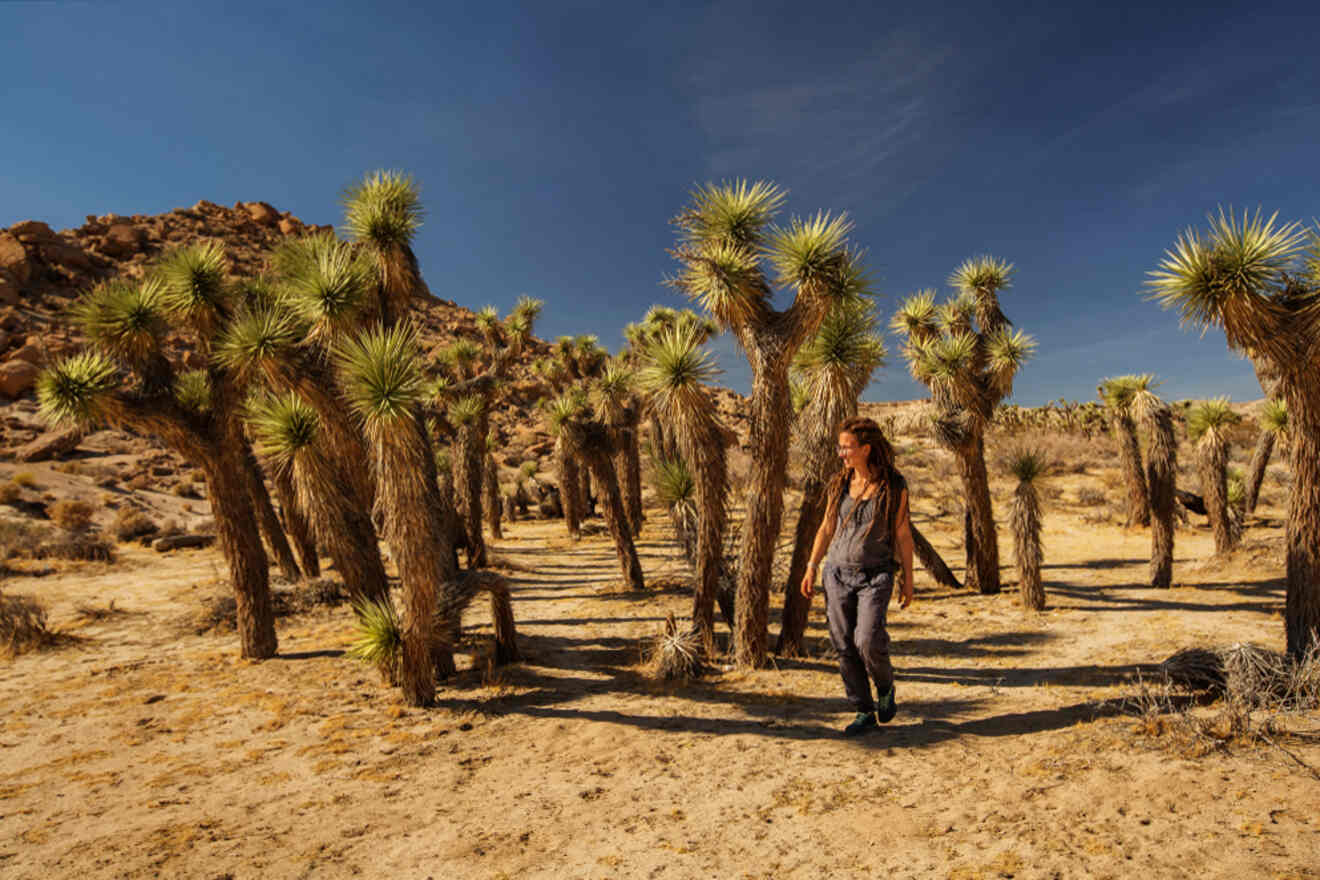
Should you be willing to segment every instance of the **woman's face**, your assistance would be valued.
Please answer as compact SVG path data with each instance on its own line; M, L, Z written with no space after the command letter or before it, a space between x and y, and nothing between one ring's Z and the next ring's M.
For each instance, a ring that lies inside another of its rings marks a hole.
M861 471L865 469L870 450L870 444L859 445L856 437L851 432L840 432L838 439L837 452L844 465L854 470Z

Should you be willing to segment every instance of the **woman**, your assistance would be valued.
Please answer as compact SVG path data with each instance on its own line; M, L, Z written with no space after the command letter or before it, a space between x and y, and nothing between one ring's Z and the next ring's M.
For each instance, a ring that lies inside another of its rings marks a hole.
M894 577L901 571L900 608L907 608L913 597L913 550L906 483L893 464L893 451L878 425L869 418L853 417L840 425L837 452L844 466L827 489L828 505L815 539L807 571L801 583L801 592L810 602L820 562L825 559L823 583L830 636L838 655L846 696L859 714L843 731L848 737L862 734L893 718L897 710L886 622L887 607L892 598ZM878 698L873 700L870 682L874 682Z

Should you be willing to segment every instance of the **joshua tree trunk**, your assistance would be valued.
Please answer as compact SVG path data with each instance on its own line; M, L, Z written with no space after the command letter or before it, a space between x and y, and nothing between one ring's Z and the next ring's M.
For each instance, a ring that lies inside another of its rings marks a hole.
M619 451L615 457L615 465L620 477L621 487L630 529L634 536L639 536L643 520L641 494L640 458L638 448L636 418L627 415L628 422L618 428Z
M743 345L754 368L749 431L752 450L750 475L735 584L735 618L734 651L737 664L746 667L764 667L767 658L769 581L783 512L783 495L787 475L788 441L792 409L787 373L788 359L782 356L784 345L777 340L760 347Z
M457 509L465 528L468 545L468 568L486 567L486 551L483 533L482 501L484 477L483 452L485 437L478 423L461 425L458 430L458 442L459 452L454 463L456 491L458 498Z
M248 443L244 440L241 452L243 463L243 474L260 529L285 578L292 582L301 580L302 574L278 517L273 507L259 467Z
M707 422L707 436L690 445L701 447L689 450L694 459L697 521L696 582L693 599L693 625L708 656L715 654L714 612L724 558L724 538L727 525L727 487L728 481L726 448L717 423Z
M1152 519L1150 577L1152 587L1167 588L1171 586L1174 540L1175 487L1176 473L1176 443L1171 414L1167 407L1162 406L1152 415L1149 446L1147 454L1147 470Z
M1299 661L1320 639L1320 399L1315 376L1303 373L1283 383L1288 407L1291 441L1291 461L1294 481L1290 495L1287 534L1286 640L1288 654Z
M201 462L207 483L209 497L215 516L219 543L229 563L235 593L237 626L243 658L264 659L276 655L277 645L268 578L268 562L262 546L260 532L252 513L244 463L236 444L226 443L230 438L217 438L219 449Z
M1148 526L1150 521L1150 508L1147 484L1143 470L1135 422L1128 415L1116 414L1113 419L1113 432L1119 446L1124 479L1128 495L1128 503L1127 526Z
M484 465L484 510L489 528L494 539L499 540L503 538L501 526L502 502L500 496L498 478L498 467L492 454L486 453Z
M909 525L914 544L914 549L920 563L932 576L939 585L954 589L961 589L962 585L957 579L940 555L913 523Z
M579 498L579 509L582 519L596 515L595 500L592 493L592 470L584 461L579 463L579 477L580 481Z
M1023 482L1016 488L1011 516L1015 540L1015 548L1019 575L1020 595L1023 606L1036 610L1043 610L1045 606L1045 595L1041 579L1040 508L1036 489L1030 482Z
M1216 555L1231 552L1236 542L1228 505L1226 471L1228 452L1226 444L1219 442L1202 442L1199 454L1199 467L1202 486L1202 492L1215 542Z
M561 438L555 443L559 461L559 477L560 499L569 536L576 541L580 536L580 522L581 514L578 498L580 482L576 457L571 452L564 440Z
M967 579L972 584L974 572L976 586L981 594L990 595L1000 593L999 556L996 531L984 457L984 439L977 430L967 445L956 450L959 464L970 522L970 531L974 544L968 548Z
M271 478L283 517L284 530L289 537L295 551L298 555L303 573L310 578L316 578L320 576L318 549L309 524L305 515L298 503L291 476L288 471L277 468L272 468Z
M784 587L784 601L781 619L781 631L775 647L776 654L787 657L800 657L805 655L803 640L811 602L803 596L800 589L816 534L826 510L825 484L817 480L805 481L795 529L794 547L787 581Z
M606 523L613 539L624 579L630 589L641 592L645 587L641 566L629 528L618 480L613 468L610 452L604 445L604 427L600 428L602 436L575 443L590 470L601 493ZM570 428L575 431L581 428Z
M1245 494L1245 513L1250 514L1254 513L1258 501L1260 489L1275 445L1275 432L1268 430L1262 430L1259 435L1250 465Z
M388 584L377 541L377 534L369 514L359 507L352 487L340 480L340 469L333 466L319 450L310 450L295 457L292 476L297 490L298 506L308 513L315 535L327 548L350 596L356 599L380 602L388 599Z

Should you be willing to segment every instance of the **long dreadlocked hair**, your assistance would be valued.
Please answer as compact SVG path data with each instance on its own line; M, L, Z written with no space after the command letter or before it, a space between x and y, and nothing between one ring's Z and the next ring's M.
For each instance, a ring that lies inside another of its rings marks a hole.
M856 439L857 445L870 445L867 463L872 472L876 474L878 483L877 502L872 511L872 521L868 529L874 525L875 519L884 509L886 518L891 524L891 540L893 520L897 513L897 505L901 491L898 487L901 476L894 466L894 453L891 445L876 422L870 418L855 416L844 420L836 430L836 434L849 433ZM843 494L848 491L851 471L843 466L831 480L827 492L828 504L825 515L826 521L832 523L836 521Z

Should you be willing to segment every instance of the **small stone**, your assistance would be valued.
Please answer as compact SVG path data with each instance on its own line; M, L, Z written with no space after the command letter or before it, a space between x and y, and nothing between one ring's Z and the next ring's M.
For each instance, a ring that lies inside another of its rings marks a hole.
M17 359L8 361L0 366L0 393L10 398L16 398L34 387L36 380L41 370L35 365L25 360Z
M26 283L29 279L31 274L31 267L26 250L16 237L8 233L0 232L0 270L8 274L13 281L19 285Z
M57 236L54 232L46 223L34 220L27 220L14 224L9 230L18 240L27 243L37 243L56 240Z
M102 252L112 257L121 258L130 256L138 252L141 248L145 239L145 233L138 227L123 223L110 226L107 230L100 247Z
M279 216L272 206L264 202L248 202L244 207L253 221L261 225L272 226L278 224Z

